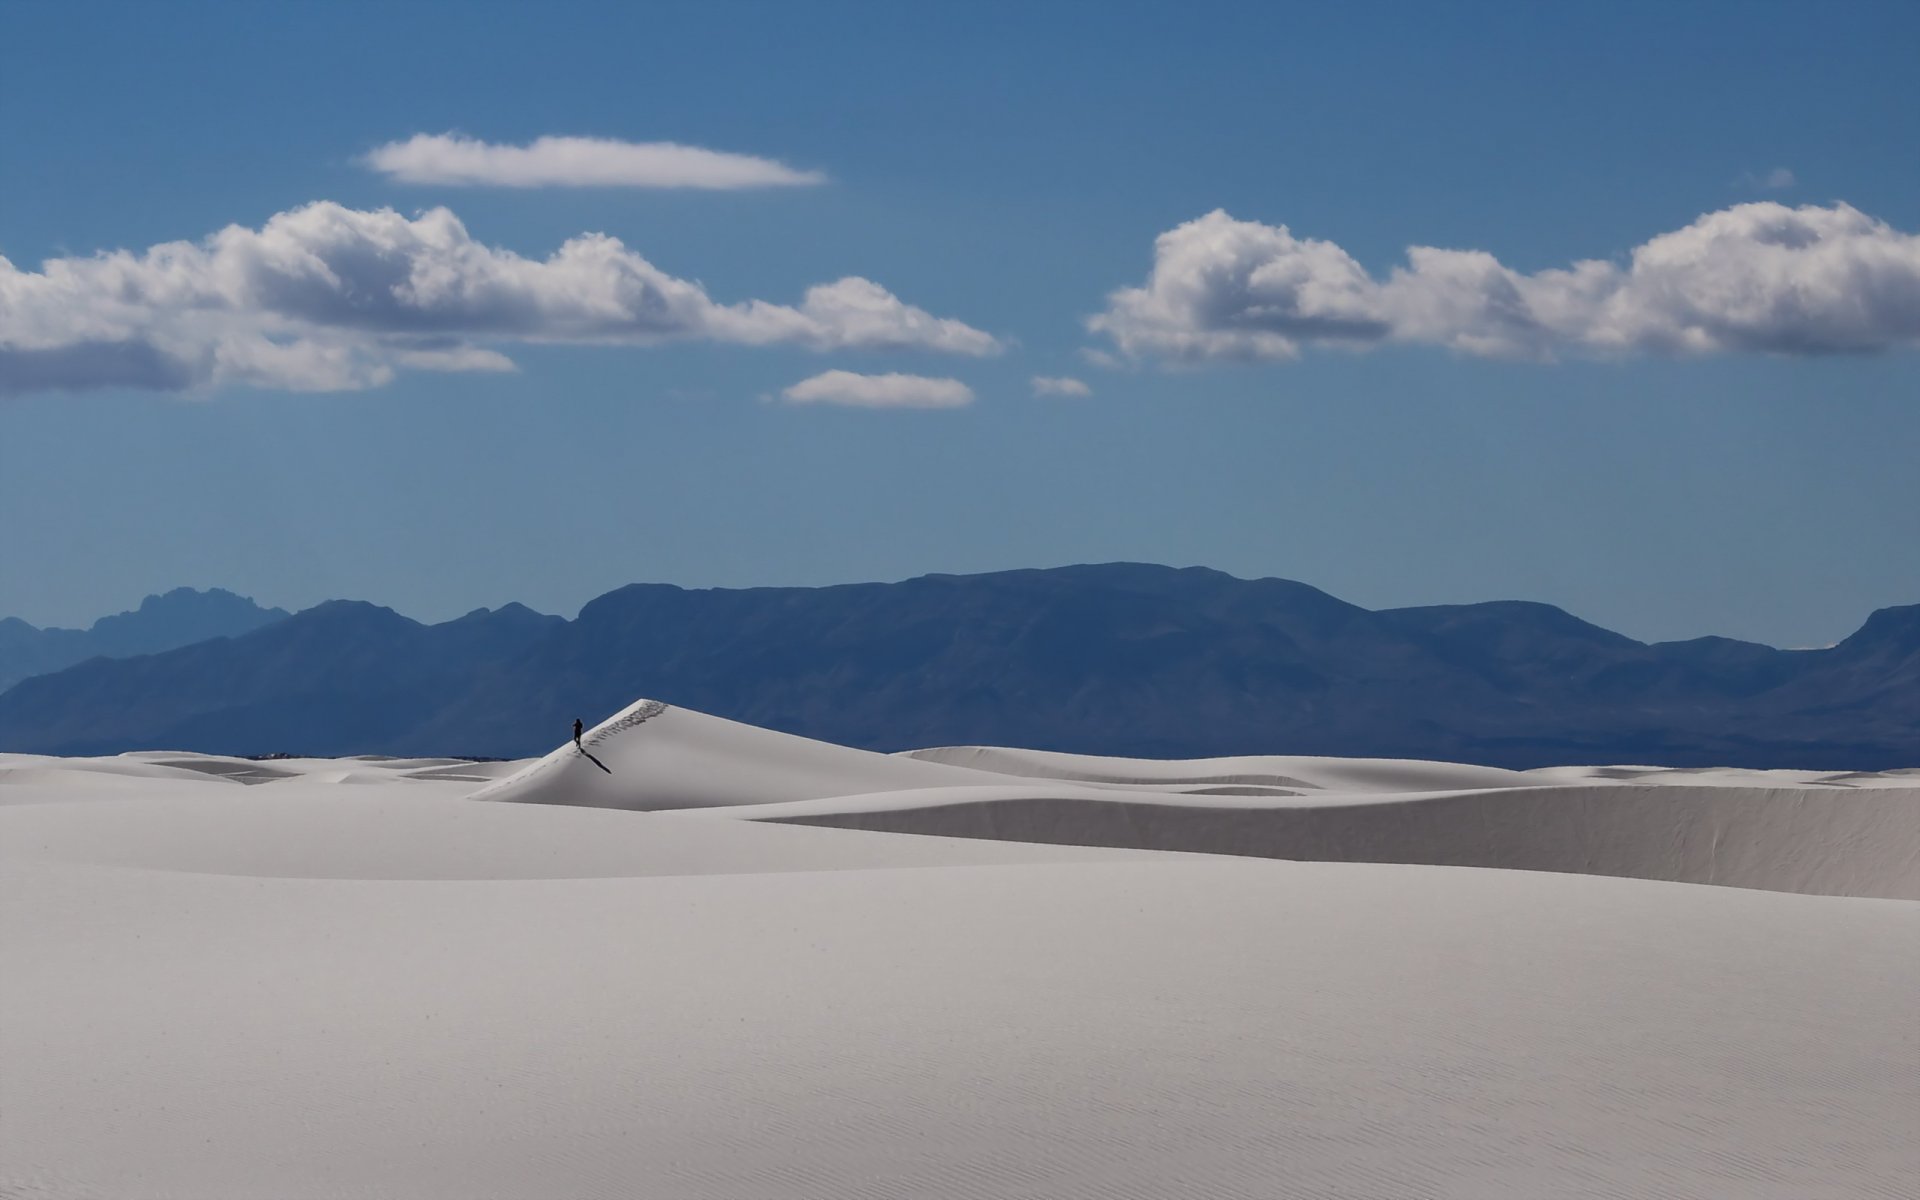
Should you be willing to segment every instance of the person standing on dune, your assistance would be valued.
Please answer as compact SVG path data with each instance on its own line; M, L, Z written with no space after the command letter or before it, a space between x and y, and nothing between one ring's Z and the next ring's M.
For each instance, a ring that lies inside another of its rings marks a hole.
M577 717L573 723L573 741L578 749L584 749L582 744L583 722Z

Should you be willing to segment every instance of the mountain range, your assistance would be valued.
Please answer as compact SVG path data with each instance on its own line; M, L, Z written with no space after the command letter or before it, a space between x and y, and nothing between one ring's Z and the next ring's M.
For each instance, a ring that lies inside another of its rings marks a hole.
M130 658L95 659L22 681L0 695L0 749L77 754L160 747L230 753L531 755L564 741L576 714L592 724L640 695L791 733L877 750L982 743L1152 758L1267 753L1435 758L1520 768L1569 762L1876 770L1920 765L1920 605L1883 609L1834 648L1790 651L1717 637L1646 645L1542 604L1514 601L1369 611L1297 582L1137 564L1107 564L816 588L690 589L648 583L625 587L591 601L572 622L513 605L427 626L372 604L337 600L235 635Z
M185 587L146 597L137 610L100 618L87 629L39 628L17 618L0 618L0 693L22 679L52 672L98 656L117 658L155 653L215 638L244 634L290 615L283 609L261 607L249 599L221 589L202 591Z

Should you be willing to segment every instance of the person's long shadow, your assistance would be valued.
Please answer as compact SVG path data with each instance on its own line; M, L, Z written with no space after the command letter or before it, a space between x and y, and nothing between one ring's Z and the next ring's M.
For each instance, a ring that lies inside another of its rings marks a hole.
M609 768L595 756L585 750L584 746L576 746L580 753L591 761L604 772L612 774Z

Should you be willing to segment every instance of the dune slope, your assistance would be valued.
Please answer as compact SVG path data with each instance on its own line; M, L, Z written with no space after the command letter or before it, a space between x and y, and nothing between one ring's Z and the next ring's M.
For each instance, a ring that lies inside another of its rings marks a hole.
M0 754L0 1199L446 1198L1140 1198L1840 1200L1905 1197L1920 1169L1920 1045L1911 1034L1920 978L1920 902L1861 897L1914 895L1913 777L1569 767L1522 773L1418 762L1290 758L1149 762L962 747L878 756L642 702L540 760L502 765L435 759L251 760L166 752L76 760ZM1741 884L1713 888L1609 873Z
M1919 1169L1912 998L1920 988L1920 905L1536 872L1282 861L910 836L730 819L747 809L647 813L475 802L435 764L293 762L265 781L181 755L64 765L48 759L1 780L0 883L0 1196L511 1200L526 1198L1164 1197L1538 1200L1539 1196L1787 1200L1902 1197Z
M474 793L476 799L651 810L766 803L875 791L1000 782L996 775L941 763L863 751L749 726L651 700L639 700L584 734L581 746L562 745L516 773Z
M1656 768L1557 768L1527 773L1447 763L1284 757L1149 761L970 747L885 756L763 730L644 700L589 733L580 749L568 745L478 792L475 798L652 810L707 807L758 820L998 840L1218 853L1307 860L1455 865L1612 875L1817 894L1920 899L1920 788L1910 774L1664 771Z

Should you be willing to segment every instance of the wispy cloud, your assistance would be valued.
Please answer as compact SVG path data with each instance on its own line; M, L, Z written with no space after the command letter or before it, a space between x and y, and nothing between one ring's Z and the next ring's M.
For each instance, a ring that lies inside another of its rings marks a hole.
M401 182L463 186L684 188L724 190L820 184L827 178L818 171L798 170L771 159L664 142L640 143L592 137L546 136L526 145L504 145L450 133L421 134L377 147L363 158L365 165Z
M1152 270L1144 285L1112 293L1107 309L1087 322L1126 356L1195 361L1288 359L1313 344L1362 348L1393 342L1433 344L1471 355L1545 357L1568 351L1600 354L1765 352L1789 355L1864 353L1920 344L1920 236L1904 233L1845 204L1793 208L1761 201L1710 213L1634 248L1624 264L1592 259L1529 274L1511 270L1485 251L1412 247L1404 264L1378 280L1335 242L1295 237L1286 227L1239 221L1219 210L1159 236Z
M231 226L203 240L46 261L39 272L22 271L0 257L0 392L123 386L168 390L233 383L302 390L334 390L378 385L400 370L511 370L499 346L532 341L640 345L696 340L752 346L788 345L817 350L913 350L977 356L997 353L1001 343L987 333L907 304L873 281L851 277L809 288L797 304L715 301L697 282L673 277L604 233L576 237L542 260L476 242L454 213L440 207L410 218L390 210L361 211L323 201L274 216L258 229Z
M1037 397L1086 397L1092 394L1091 389L1086 383L1076 378L1037 375L1030 378L1031 393Z
M965 407L973 402L974 395L970 388L959 380L897 373L867 375L841 370L830 370L801 381L784 389L781 395L788 402L798 404L821 404L873 408L908 408L921 409Z
M1783 166L1777 166L1762 172L1745 171L1736 182L1738 186L1750 189L1775 190L1784 190L1796 186L1797 180L1793 171Z

